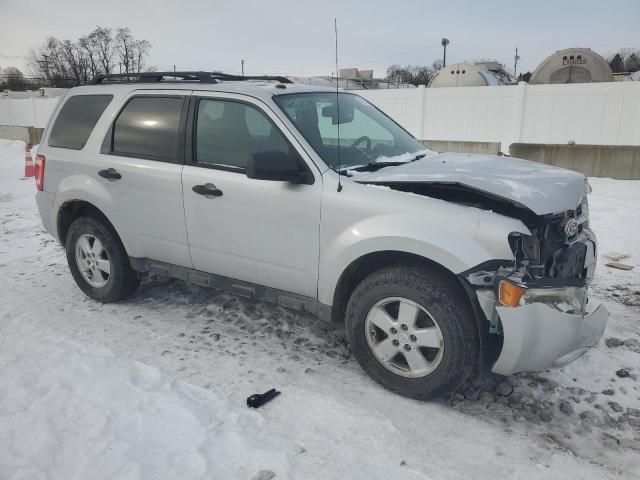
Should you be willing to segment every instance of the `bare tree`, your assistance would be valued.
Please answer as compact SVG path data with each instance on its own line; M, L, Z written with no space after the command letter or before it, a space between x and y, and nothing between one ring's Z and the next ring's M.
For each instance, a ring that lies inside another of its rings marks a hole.
M119 28L115 36L115 49L119 63L124 73L128 74L135 73L134 62L135 64L135 40L129 28L125 27L126 28Z
M79 42L76 43L66 40L60 43L61 57L67 69L67 73L72 79L75 84L79 85L87 83L91 76L90 62L87 57L85 50L81 47Z
M152 45L146 40L136 40L128 28L119 28L114 36L113 29L97 26L93 31L76 41L67 40L61 41L54 37L49 37L42 46L36 49L32 49L29 55L29 65L33 75L50 85L69 86L85 84L96 75L103 73L109 74L114 72L117 60L126 73L138 73L147 69L146 62Z
M61 80L70 78L69 67L65 60L62 46L62 42L54 37L48 37L43 46L37 49L32 49L29 58L29 66L35 76L53 84L57 84Z
M109 74L113 72L114 66L113 59L115 55L114 40L111 28L105 28L97 26L89 35L94 43L98 60L101 66L101 73Z
M135 42L134 48L135 60L135 71L138 73L145 70L145 63L149 53L151 47L151 43L146 40L139 40Z
M85 53L87 60L88 64L88 68L92 77L98 74L101 70L100 65L100 56L98 44L93 32L89 34L80 38L78 42L80 47Z

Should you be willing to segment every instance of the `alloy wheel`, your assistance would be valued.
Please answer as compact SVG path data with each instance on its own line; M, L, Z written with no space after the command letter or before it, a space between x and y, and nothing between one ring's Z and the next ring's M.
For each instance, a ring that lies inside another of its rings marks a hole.
M434 372L442 360L444 352L444 342L442 332L437 322L426 309L414 301L401 297L388 297L379 301L369 310L365 322L366 336L369 347L377 361L390 371L398 375L409 378L417 378L424 377Z

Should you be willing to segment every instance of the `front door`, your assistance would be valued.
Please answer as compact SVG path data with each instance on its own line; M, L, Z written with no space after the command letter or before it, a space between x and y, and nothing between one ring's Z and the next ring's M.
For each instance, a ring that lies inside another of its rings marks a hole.
M191 258L195 269L264 286L315 298L317 294L320 210L322 179L316 168L281 121L261 102L245 96L212 92L193 97L190 111L192 126L188 131L192 161L185 164L182 175L186 221ZM288 182L249 179L244 172L247 159L255 153L277 150L291 152L294 146L315 176L313 185L292 184Z

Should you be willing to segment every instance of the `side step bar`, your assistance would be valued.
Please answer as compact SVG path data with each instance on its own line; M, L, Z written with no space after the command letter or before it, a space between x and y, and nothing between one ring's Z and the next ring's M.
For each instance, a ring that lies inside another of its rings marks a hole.
M311 314L329 322L331 307L320 303L316 299L284 291L200 271L145 258L139 258L129 257L133 269L142 273L148 273L160 276L179 279L197 285L227 291L238 296L272 303L290 309Z

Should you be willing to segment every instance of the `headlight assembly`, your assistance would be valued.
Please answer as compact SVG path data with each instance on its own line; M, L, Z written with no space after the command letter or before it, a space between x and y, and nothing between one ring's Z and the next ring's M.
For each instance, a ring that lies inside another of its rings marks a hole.
M531 288L528 288L524 285L516 284L507 280L500 280L498 288L498 299L501 305L512 308L514 308L534 303L543 303L548 306L564 313L573 314L582 314L585 310L587 298L587 291L586 287Z

